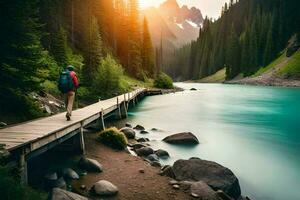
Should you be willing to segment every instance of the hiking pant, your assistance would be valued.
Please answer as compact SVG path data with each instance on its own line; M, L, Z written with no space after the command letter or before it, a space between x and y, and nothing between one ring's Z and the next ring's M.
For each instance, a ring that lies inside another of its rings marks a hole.
M65 103L67 111L67 116L71 116L72 115L73 105L75 97L75 92L73 91L71 91L67 93L65 97Z

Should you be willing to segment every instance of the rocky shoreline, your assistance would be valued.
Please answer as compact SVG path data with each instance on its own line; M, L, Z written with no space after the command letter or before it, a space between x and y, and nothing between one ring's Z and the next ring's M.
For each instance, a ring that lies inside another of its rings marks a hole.
M244 85L263 86L267 86L284 87L300 87L300 80L287 79L278 77L272 77L266 78L262 76L258 76L260 77L249 77L238 80L226 81L225 84L231 84Z
M163 166L160 162L161 159L166 159L171 156L168 152L162 149L153 150L149 143L149 138L136 138L136 133L140 132L146 134L150 133L141 125L133 126L127 123L124 127L120 129L128 139L128 147L126 151L116 151L96 141L97 133L87 132L85 136L87 150L87 154L77 161L77 166L75 170L68 168L62 170L62 173L51 173L46 175L45 179L52 190L50 199L55 200L72 200L76 199L80 200L93 199L146 199L159 199L163 200L168 199L176 199L180 200L191 199L222 200L249 200L249 198L241 195L241 190L238 179L231 170L214 162L203 160L199 158L181 159L176 161L173 166L167 165ZM188 132L171 135L163 139L163 141L173 145L199 145L200 143L197 137L191 133ZM150 131L160 131L155 128Z

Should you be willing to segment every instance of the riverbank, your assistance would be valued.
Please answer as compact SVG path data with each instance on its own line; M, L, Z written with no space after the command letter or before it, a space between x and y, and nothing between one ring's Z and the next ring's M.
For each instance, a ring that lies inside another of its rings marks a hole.
M167 177L158 175L160 168L153 167L147 162L142 159L143 158L133 156L124 151L116 151L103 145L96 141L97 133L89 133L85 134L86 152L86 156L99 162L103 167L103 172L97 174L93 173L89 173L78 181L74 182L74 190L83 195L88 196L93 199L98 199L94 196L90 196L89 191L84 191L79 187L84 184L87 188L91 188L93 184L100 180L105 180L109 181L118 187L119 192L118 192L117 196L111 197L101 197L101 199L119 199L130 200L134 199L145 200L168 200L179 199L177 200L190 199L189 195L181 190L176 190L169 183L171 179Z
M275 77L266 78L262 76L258 76L260 77L253 77L255 78L249 77L238 80L226 81L223 83L228 84L232 84L245 85L264 86L268 86L287 87L300 87L300 80L294 80Z

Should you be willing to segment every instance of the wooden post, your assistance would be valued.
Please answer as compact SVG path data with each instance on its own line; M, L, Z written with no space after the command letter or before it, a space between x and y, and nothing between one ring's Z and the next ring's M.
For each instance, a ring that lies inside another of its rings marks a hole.
M101 122L103 130L107 129L105 128L104 117L104 111L102 107L100 115L101 117Z
M79 136L80 145L80 149L82 154L85 155L85 149L84 134L83 136L84 133L83 129L84 131L84 129L82 124L81 124Z
M27 184L28 182L28 178L27 163L26 158L25 151L23 148L21 154L19 158L19 162L20 176L21 184Z
M117 102L118 112L119 119L121 119L122 118L120 105L118 96L117 98Z

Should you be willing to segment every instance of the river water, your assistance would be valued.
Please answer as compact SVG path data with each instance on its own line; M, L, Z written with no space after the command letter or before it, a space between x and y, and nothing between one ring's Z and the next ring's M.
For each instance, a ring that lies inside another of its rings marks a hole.
M300 89L286 88L246 86L234 85L178 83L177 86L184 88L185 92L158 96L147 97L135 108L130 110L128 121L133 124L141 124L148 129L155 128L162 130L158 132L151 131L146 135L137 135L150 138L152 147L156 149L161 148L167 150L172 158L161 161L165 164L171 164L178 159L187 159L194 156L217 162L231 169L239 179L243 194L258 200L300 200ZM199 139L201 144L194 147L186 147L170 145L160 140L173 133L189 131L195 134ZM190 91L189 88L197 88L197 91Z

